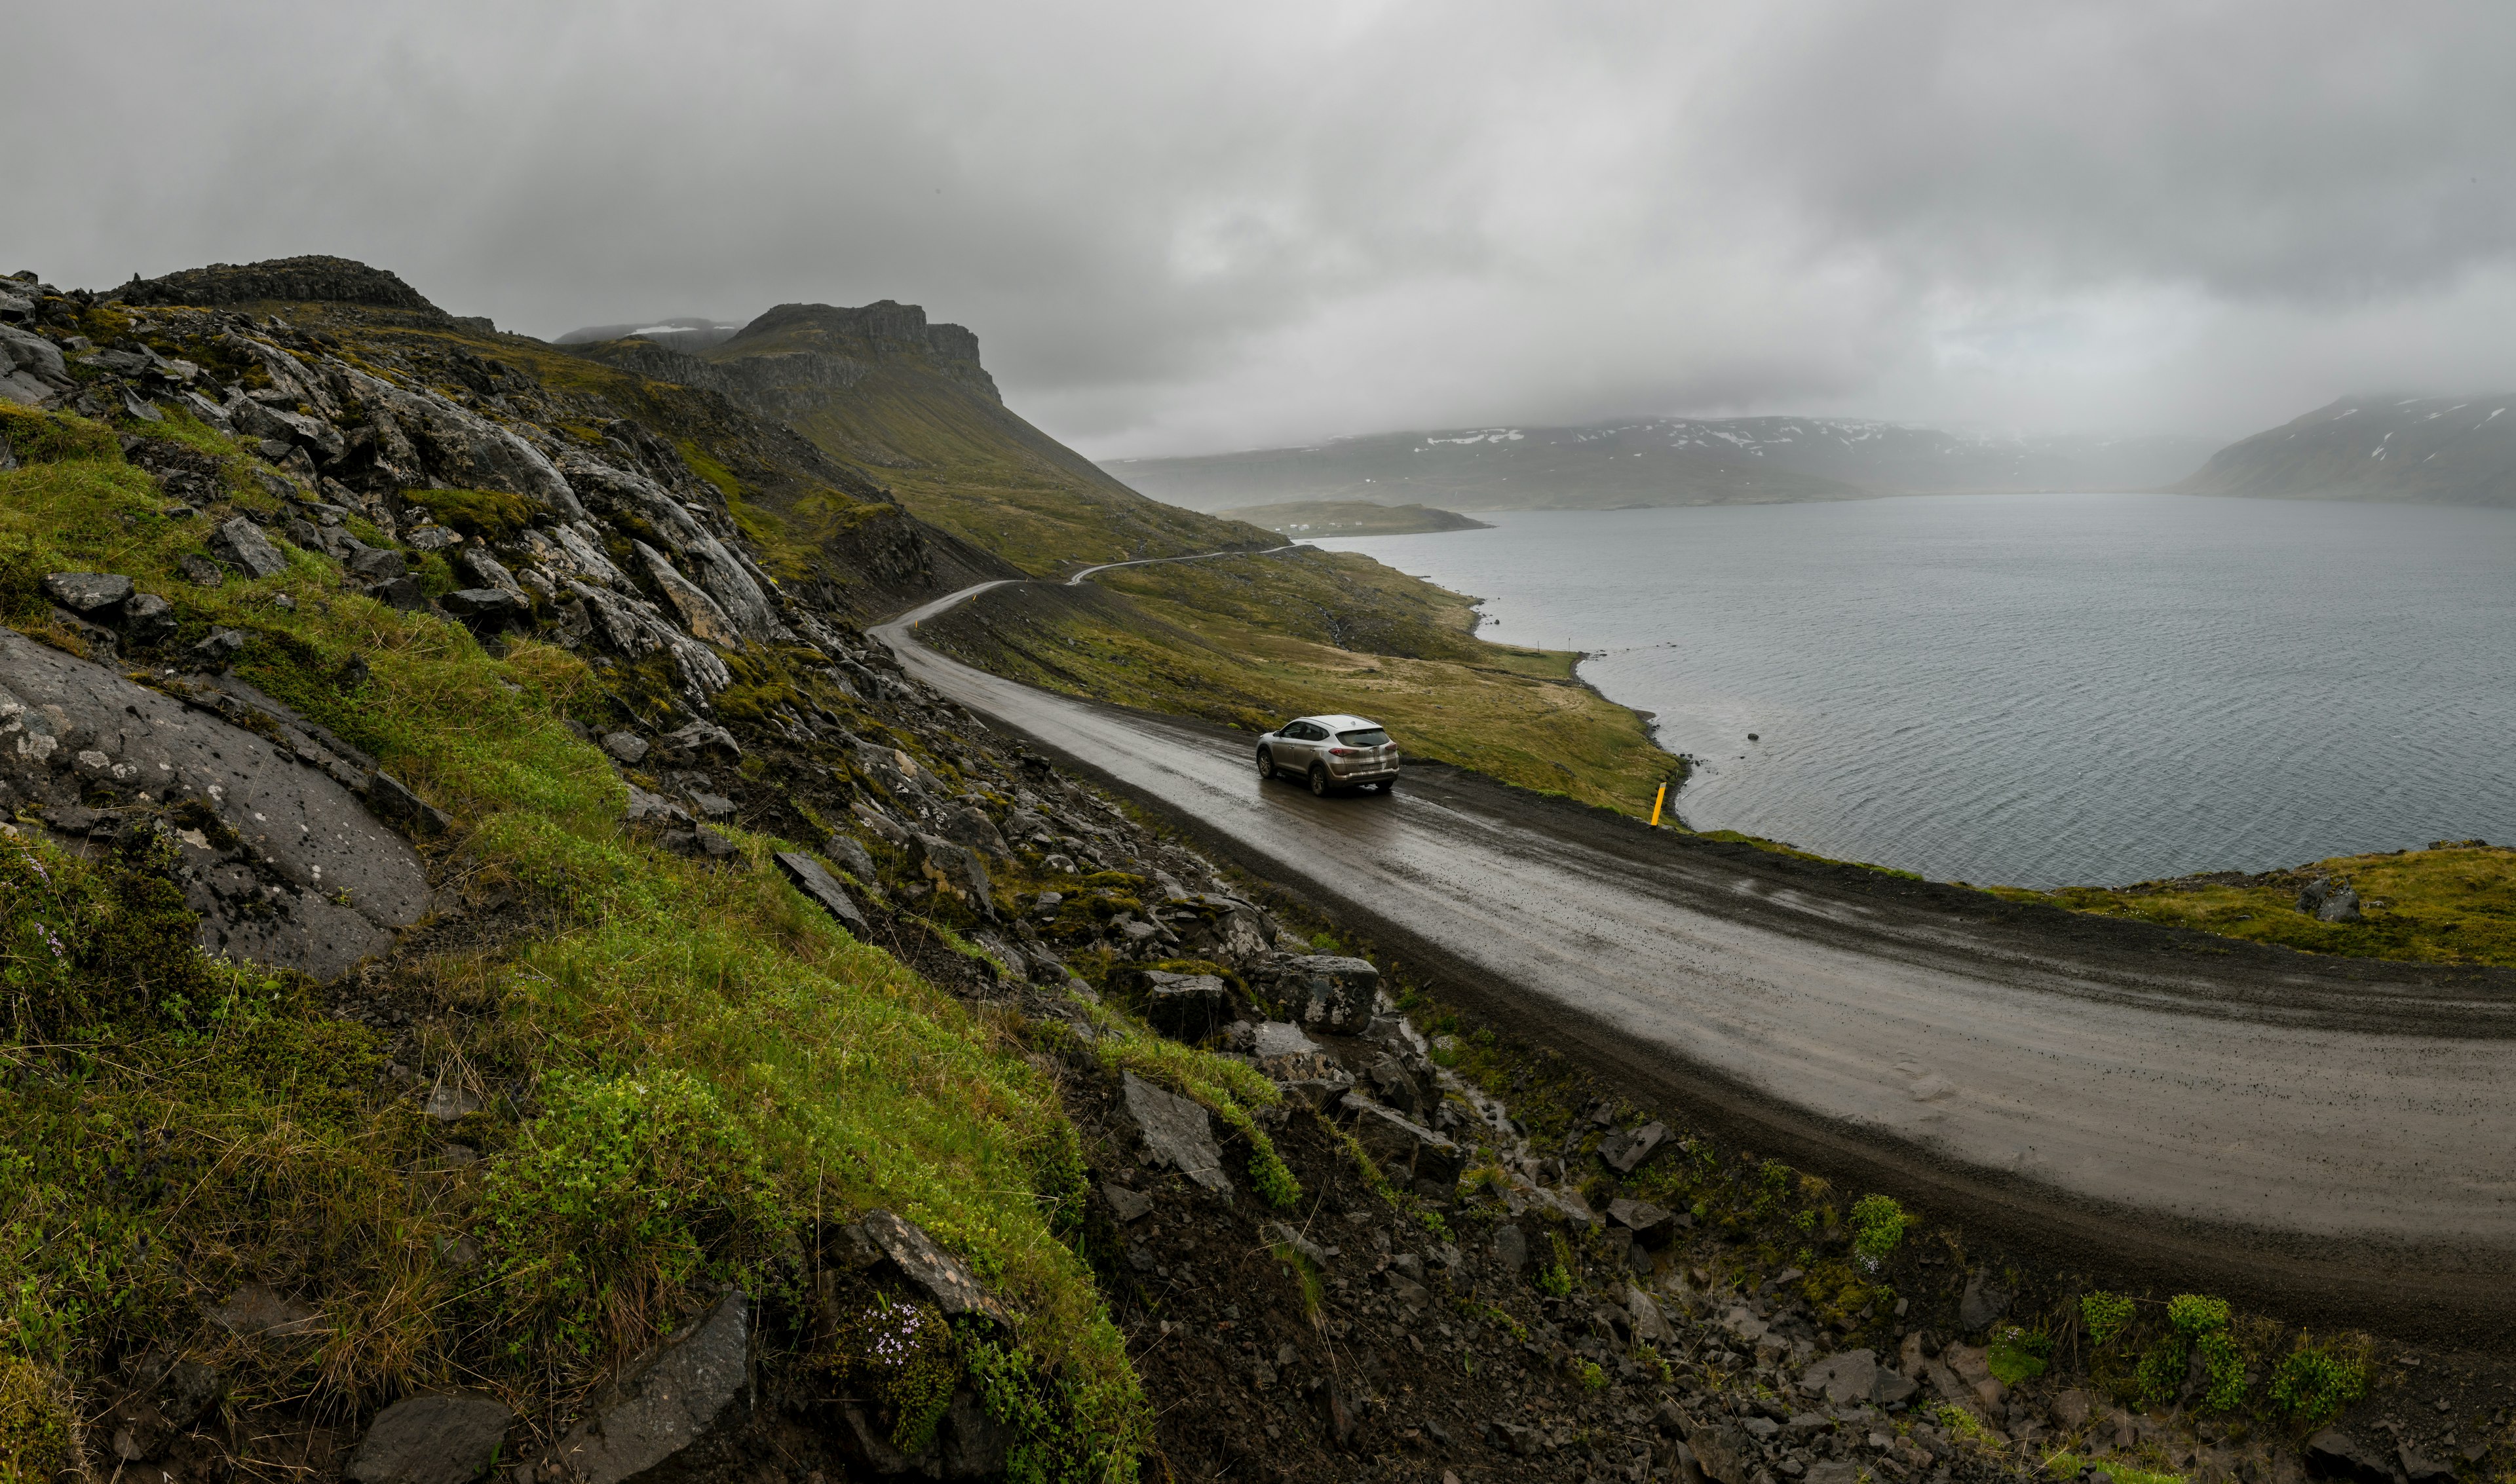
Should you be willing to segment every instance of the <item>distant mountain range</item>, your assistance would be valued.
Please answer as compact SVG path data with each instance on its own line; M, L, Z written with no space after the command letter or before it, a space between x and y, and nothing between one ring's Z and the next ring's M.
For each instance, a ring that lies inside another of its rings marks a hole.
M2201 470L2174 487L2182 493L2516 506L2516 393L2492 397L2453 399L2344 399L2217 451Z
M1312 500L1429 503L1451 509L1583 509L1856 498L1895 493L2153 489L2190 476L2214 447L2210 441L2185 437L1973 438L1881 422L1777 416L1722 419L1655 418L1576 427L1496 427L1367 436L1319 445L1186 457L1111 460L1102 467L1146 494L1194 509L1220 510Z

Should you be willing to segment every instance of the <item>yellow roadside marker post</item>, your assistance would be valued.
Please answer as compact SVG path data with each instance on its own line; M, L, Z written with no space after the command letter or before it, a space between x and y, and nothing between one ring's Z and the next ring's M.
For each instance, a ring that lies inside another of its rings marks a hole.
M1651 827L1658 827L1667 790L1667 785L1664 782L1659 786L1656 799L1651 821Z

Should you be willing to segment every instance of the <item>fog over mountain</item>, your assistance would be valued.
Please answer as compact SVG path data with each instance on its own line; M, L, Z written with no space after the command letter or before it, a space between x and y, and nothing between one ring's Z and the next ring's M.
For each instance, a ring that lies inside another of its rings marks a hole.
M2214 447L2210 441L2177 436L2119 438L2089 436L1961 438L1938 430L1836 419L1776 416L1713 420L1659 418L1576 427L1495 427L1363 437L1317 445L1200 456L1111 460L1106 468L1148 495L1195 509L1220 510L1276 501L1358 500L1390 505L1426 502L1461 509L1587 509L1782 502L1911 493L2139 490L2163 487L2194 471Z
M326 251L391 266L434 300L542 336L689 316L738 325L777 303L912 302L982 336L1009 403L1095 458L1300 445L1380 430L1771 413L1878 419L1972 434L2183 434L2227 441L2366 386L2451 397L2516 383L2516 201L2501 142L2516 132L2516 10L2479 2L2391 9L2322 0L2144 7L1922 0L1895 5L1320 4L1260 7L736 4L608 7L103 1L12 13L0 123L10 140L6 265L94 288L194 265ZM100 38L109 38L109 106L99 94Z

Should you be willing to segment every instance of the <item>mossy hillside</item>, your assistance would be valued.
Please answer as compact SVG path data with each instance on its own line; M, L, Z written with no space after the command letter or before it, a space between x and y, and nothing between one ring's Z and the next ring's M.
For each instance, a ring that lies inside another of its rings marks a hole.
M414 1099L380 1075L381 1033L333 1017L307 986L197 959L186 921L157 924L156 952L207 978L153 1019L81 1022L12 1035L0 1118L13 1158L0 1184L0 1236L18 1279L2 1350L73 1378L152 1343L217 1354L240 1400L302 1398L356 1411L416 1385L486 1378L524 1403L566 1395L668 1323L694 1283L734 1277L773 1294L793 1285L818 1232L853 1210L883 1204L919 1219L1009 1298L1026 1374L1069 1445L1116 1460L1143 1440L1142 1402L1085 1266L1055 1235L1056 1211L1080 1198L1053 1087L1005 1032L841 931L768 869L710 871L623 837L612 770L561 720L595 678L567 653L521 641L492 658L455 624L383 608L350 590L329 559L289 549L287 573L198 590L172 575L205 523L168 519L147 476L101 453L0 474L0 538L25 570L118 570L179 603L185 641L216 622L249 634L238 673L367 748L456 819L444 857L465 880L518 893L540 926L495 952L443 954L402 966L403 983L431 1008L481 1008L430 1022L410 1073L486 1094L454 1133L504 1158L482 1171L441 1167ZM247 1280L309 1295L324 1314L319 1335L284 1346L229 1340L201 1310ZM12 851L106 897L150 877L147 862L78 864L26 836ZM586 1198L587 1167L639 1170L652 1200L634 1220ZM442 1245L466 1229L482 1238L491 1283L453 1268ZM1233 1074L1180 1047L1163 1080L1189 1087ZM10 902L57 934L83 921L21 891ZM632 1137L615 1116L627 1097L671 1107ZM20 967L53 949L19 930L8 941Z
M1473 601L1434 589L1354 555L1296 552L1131 569L1092 578L1110 591L1000 589L921 627L921 638L973 663L1042 688L1259 731L1308 712L1346 711L1369 715L1389 728L1407 756L1466 767L1507 783L1646 816L1661 783L1682 775L1682 761L1654 745L1640 718L1571 678L1574 656L1485 644L1469 635Z
M2443 842L2428 849L2331 858L2292 870L2249 876L2235 872L2146 882L2122 888L2069 888L2048 892L1992 887L1994 894L2010 900L2038 901L2095 914L2128 917L2320 954L2375 958L2516 965L2516 849ZM2359 895L2365 921L2325 923L2296 907L2299 892L2309 881L2320 877L2351 885Z
M866 467L916 516L1040 576L1094 563L1276 544L1278 537L1255 527L1151 501L1024 420L993 398L913 356L878 360L849 385L814 385L809 405L792 405L800 392L788 392L779 410L783 419L834 458ZM774 367L780 354L818 349L817 342L737 337L701 358L717 363Z

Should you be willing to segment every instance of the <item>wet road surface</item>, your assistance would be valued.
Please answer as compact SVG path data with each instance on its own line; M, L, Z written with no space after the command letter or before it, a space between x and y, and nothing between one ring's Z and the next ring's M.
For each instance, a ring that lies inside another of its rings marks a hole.
M916 678L1160 807L1248 866L1386 930L1518 1031L1557 1039L1810 1166L1873 1178L2023 1239L2116 1262L2182 1272L2403 1328L2455 1330L2512 1306L2499 1280L2516 1239L2516 980L2502 971L2326 959L2005 903L1979 894L1687 839L1435 767L1411 770L1397 794L1313 798L1298 784L1262 782L1239 733L1057 697L965 666L915 642L914 625L984 589L970 589L875 629Z

